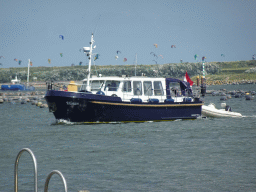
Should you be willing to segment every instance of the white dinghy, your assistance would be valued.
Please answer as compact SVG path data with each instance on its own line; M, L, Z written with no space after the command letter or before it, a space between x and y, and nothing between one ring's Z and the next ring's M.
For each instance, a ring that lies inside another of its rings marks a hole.
M242 115L240 113L236 112L232 112L230 107L225 105L227 104L226 103L222 103L221 106L226 108L222 109L218 109L214 106L216 105L212 103L207 106L206 105L202 105L202 116L207 117L215 117L219 118L224 117L242 117Z

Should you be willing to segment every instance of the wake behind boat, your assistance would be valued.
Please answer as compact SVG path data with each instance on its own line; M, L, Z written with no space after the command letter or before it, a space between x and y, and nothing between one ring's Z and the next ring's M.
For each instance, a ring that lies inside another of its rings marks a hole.
M72 83L68 85L68 89L64 91L58 86L51 82L48 85L48 90L45 97L51 113L52 111L56 119L61 120L67 120L73 122L124 122L159 121L181 119L195 119L201 116L201 107L204 103L198 98L194 98L192 94L192 90L189 83L178 79L170 78L158 78L139 76L129 77L125 75L121 77L105 77L101 75L95 77L91 77L91 66L92 50L96 47L92 48L94 42L92 33L90 47L84 47L83 49L89 60L88 74L87 79L83 79L83 84L79 85Z

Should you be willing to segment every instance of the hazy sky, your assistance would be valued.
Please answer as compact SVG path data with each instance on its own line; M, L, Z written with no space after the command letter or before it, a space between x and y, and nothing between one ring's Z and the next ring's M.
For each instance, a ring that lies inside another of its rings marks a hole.
M251 60L253 54L256 54L256 0L129 0L14 0L0 0L0 55L5 57L0 59L1 67L26 67L29 59L33 62L33 66L68 66L72 64L78 65L81 60L85 66L88 62L88 58L78 49L89 46L92 31L93 32L96 48L93 53L101 54L94 64L98 65L118 65L133 64L137 52L137 64L155 64L155 60L158 64L173 63L179 63L181 58L184 62L196 62L193 55L198 54L198 62L204 55L207 62L216 61L226 61ZM117 50L121 51L117 60L115 58ZM162 56L155 58L151 52ZM21 66L15 60L22 60ZM63 34L64 40L58 37ZM158 48L154 48L154 44L158 44ZM177 48L170 48L174 44ZM51 58L51 65L47 62ZM126 63L122 60L127 57ZM59 54L63 52L63 58Z

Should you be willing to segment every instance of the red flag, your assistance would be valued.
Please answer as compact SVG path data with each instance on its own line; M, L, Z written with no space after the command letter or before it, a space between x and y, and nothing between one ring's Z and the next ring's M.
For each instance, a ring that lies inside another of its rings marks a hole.
M187 70L184 78L184 81L189 82L190 86L192 86L194 82L192 81L188 75Z

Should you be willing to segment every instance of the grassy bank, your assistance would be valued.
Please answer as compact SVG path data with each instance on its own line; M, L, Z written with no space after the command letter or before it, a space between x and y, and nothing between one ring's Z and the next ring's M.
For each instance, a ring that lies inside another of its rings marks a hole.
M238 83L246 81L256 81L256 61L249 60L249 61L218 62L205 62L206 80L207 84L223 84ZM170 77L183 79L186 70L194 82L197 76L202 75L202 63L167 63L169 64L157 65L136 65L136 71L137 77L143 73L150 77ZM88 71L88 66L72 66L68 67L30 67L30 81L32 82L39 81L43 82L51 80L54 81L72 81L70 80L80 81L87 77ZM105 66L92 66L92 75L96 75L101 74L105 76L119 76L123 75L134 76L135 72L135 65L107 65ZM27 79L27 67L18 67L16 68L12 68L0 69L0 83L9 83L15 76L17 74L19 79L21 79L24 83Z

